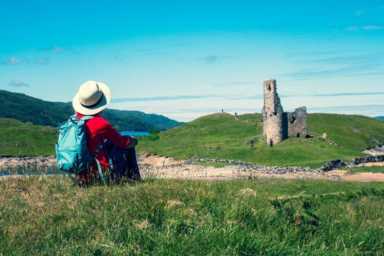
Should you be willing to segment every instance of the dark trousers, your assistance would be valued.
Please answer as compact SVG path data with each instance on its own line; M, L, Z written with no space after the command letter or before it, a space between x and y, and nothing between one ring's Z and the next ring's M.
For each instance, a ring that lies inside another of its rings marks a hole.
M141 177L137 161L136 152L135 148L123 149L118 148L110 143L104 147L108 155L111 172L111 177L113 181L118 181L122 179L122 178L126 178L130 180L141 180Z
M76 175L75 180L77 184L81 186L85 186L101 182L105 184L110 182L117 183L123 180L133 181L137 181L141 180L141 177L137 161L135 148L123 149L118 148L111 143L107 141L102 147L103 151L107 153L109 160L109 165L110 165L108 169L103 168L96 162L90 165L88 169Z

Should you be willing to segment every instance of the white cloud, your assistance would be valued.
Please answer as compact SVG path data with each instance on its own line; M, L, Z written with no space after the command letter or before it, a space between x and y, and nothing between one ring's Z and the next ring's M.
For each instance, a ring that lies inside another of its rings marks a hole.
M19 80L13 80L9 82L8 85L12 87L16 87L18 88L25 87L29 87L31 86L27 83Z
M374 25L365 25L367 26L363 26L362 29L365 30L383 30L384 28L384 26Z
M384 30L384 26L378 25L364 25L360 26L354 25L346 28L346 31L354 32L357 31L375 31Z
M3 64L8 65L17 65L22 63L23 61L20 59L14 56L12 56L10 57L4 61L3 60Z

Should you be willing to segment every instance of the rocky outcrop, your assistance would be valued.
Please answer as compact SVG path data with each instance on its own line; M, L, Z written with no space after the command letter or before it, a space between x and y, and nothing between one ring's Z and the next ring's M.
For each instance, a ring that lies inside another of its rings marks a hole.
M45 157L39 156L41 157L0 157L0 175L13 174L22 174L37 173L35 172L48 174L57 172L56 167L56 161L54 157Z
M237 166L240 170L249 171L263 172L269 174L278 174L299 173L320 173L323 171L320 169L315 169L307 167L295 167L291 166L287 167L271 166L267 166L250 163L237 160L218 159L206 158L201 158L197 159L192 159L185 162L189 164L209 163L218 164L222 164L232 166Z
M384 155L380 155L382 156L369 156L356 158L349 162L346 162L342 160L333 160L328 162L324 164L321 168L322 171L329 171L346 168L352 168L361 166L365 164L376 163L384 163Z
M347 165L344 161L340 160L332 160L323 165L321 168L322 171L331 171L333 170L345 168Z
M381 156L370 156L358 158L356 158L350 163L355 166L368 163L373 163L384 162L384 155L379 155Z
M384 156L384 147L382 144L381 146L373 147L375 148L370 148L364 151L363 153L371 156Z

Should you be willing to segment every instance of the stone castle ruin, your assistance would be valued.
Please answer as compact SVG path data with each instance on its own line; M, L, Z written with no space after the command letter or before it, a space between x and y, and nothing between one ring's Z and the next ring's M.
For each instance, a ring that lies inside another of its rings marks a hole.
M262 113L263 117L263 134L267 141L268 145L272 146L281 142L289 137L308 137L307 120L307 111L306 107L302 107L298 108L293 112L284 112L277 90L276 80L269 80L264 82L264 104Z

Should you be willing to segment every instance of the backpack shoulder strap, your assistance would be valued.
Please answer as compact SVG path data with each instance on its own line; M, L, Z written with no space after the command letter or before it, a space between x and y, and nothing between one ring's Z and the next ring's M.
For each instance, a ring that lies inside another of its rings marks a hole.
M93 118L95 116L83 116L83 117L79 119L76 114L75 114L71 116L70 119L76 121L87 121Z
M81 119L81 120L86 121L90 120L91 119L95 117L93 116L83 116Z

